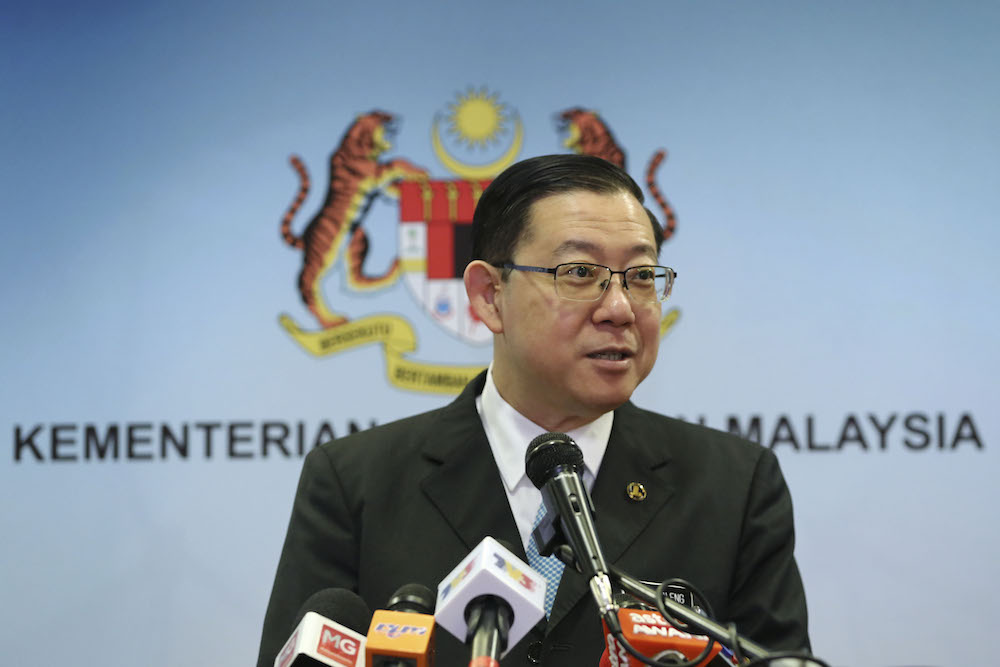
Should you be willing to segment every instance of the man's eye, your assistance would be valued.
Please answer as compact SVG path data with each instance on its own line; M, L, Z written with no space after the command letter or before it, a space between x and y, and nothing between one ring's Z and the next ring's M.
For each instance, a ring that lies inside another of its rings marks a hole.
M644 268L636 271L636 277L638 280L647 281L654 279L654 273L652 269Z
M575 266L570 269L569 275L576 278L587 278L593 276L593 271L588 267L580 265L582 266Z

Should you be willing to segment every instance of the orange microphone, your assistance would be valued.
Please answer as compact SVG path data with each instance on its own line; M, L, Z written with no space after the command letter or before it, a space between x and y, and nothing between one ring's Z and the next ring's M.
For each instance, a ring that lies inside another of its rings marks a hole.
M701 655L710 641L708 636L691 634L678 629L665 620L659 612L640 609L621 609L617 612L624 638L636 651L645 657L654 659L666 665L690 661ZM604 624L604 628L607 645L600 662L601 667L640 667L644 664L629 653ZM698 663L698 667L731 667L736 664L731 652L716 642L704 659Z
M435 595L428 587L418 584L407 584L399 589L390 599L386 609L376 611L372 617L365 644L365 667L433 667L435 620L433 614L435 602Z

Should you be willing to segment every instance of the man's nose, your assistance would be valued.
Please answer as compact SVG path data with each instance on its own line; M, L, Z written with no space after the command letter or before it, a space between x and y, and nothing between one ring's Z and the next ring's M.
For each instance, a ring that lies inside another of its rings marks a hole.
M600 306L597 311L601 314L600 321L608 320L618 324L634 322L635 318L633 299L625 286L624 275L611 276L611 281L601 298Z

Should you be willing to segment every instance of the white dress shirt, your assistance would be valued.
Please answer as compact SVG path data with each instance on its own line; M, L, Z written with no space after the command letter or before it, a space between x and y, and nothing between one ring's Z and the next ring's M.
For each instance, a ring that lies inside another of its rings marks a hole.
M476 405L497 466L504 485L507 496L522 542L525 548L530 540L534 520L541 501L541 494L527 477L525 470L525 454L529 443L547 430L531 421L515 410L499 393L493 380L491 364L487 372L486 382L482 392L476 399ZM580 446L583 454L585 469L582 476L585 487L590 491L606 450L614 417L614 412L607 412L588 424L566 433Z

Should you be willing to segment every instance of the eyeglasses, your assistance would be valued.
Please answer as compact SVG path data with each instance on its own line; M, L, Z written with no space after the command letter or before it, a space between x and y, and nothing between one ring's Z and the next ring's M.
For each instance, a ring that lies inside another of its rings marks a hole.
M494 265L500 268L531 272L548 273L553 275L557 295L565 299L579 301L595 301L601 298L611 281L612 275L619 274L623 275L623 287L634 300L645 302L661 302L669 297L677 273L669 267L654 265L634 266L621 271L614 271L609 267L590 263L574 262L560 264L553 268L521 265L509 263Z

